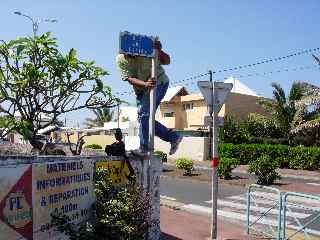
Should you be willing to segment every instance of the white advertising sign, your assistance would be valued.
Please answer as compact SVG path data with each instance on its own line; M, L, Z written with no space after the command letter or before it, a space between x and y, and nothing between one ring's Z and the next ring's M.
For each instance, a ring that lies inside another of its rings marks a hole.
M33 164L32 171L32 180L33 212L33 235L35 240L51 239L54 240L68 239L60 233L53 230L51 223L51 214L55 212L68 215L74 223L80 223L87 219L88 219L91 207L94 202L93 189L93 176L94 164L92 160L78 160L74 161L66 161L39 163Z

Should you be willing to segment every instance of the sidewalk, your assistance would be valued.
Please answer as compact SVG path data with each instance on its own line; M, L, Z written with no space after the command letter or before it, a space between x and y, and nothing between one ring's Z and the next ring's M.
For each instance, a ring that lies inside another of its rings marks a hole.
M196 215L189 213L183 211L170 209L166 207L161 207L160 215L160 219L162 235L161 240L199 240L208 239L210 236L210 219L207 217ZM263 239L258 237L248 236L245 232L245 227L241 225L234 222L229 222L218 217L217 240L242 240Z
M320 181L320 171L297 170L292 169L278 169L278 173L283 177L299 179L310 180ZM211 162L209 161L194 161L194 169L200 171L204 171L206 172L211 171ZM248 165L240 165L232 171L235 173L248 174L247 169L248 169ZM163 164L171 167L175 167L175 160L172 159L168 159L168 162Z

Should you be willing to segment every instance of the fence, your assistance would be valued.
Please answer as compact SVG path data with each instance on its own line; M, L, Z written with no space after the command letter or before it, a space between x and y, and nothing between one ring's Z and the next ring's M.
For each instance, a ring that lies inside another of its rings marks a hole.
M247 234L253 232L261 234L269 237L269 239L285 240L304 239L320 239L320 196L308 194L292 192L282 192L275 188L253 184L249 186L247 193L247 219L246 226ZM262 199L272 205L267 208L258 204L259 203L258 199ZM255 204L254 208L260 212L260 216L251 216L251 209L253 208L252 204ZM270 213L277 215L277 221L267 218Z
M320 196L313 195L293 192L288 192L283 194L283 211L282 213L283 219L282 236L284 240L289 239L293 239L299 235L299 233L303 233L304 239L313 239L313 235L314 236L318 235L320 240ZM287 217L287 212L292 214L293 208L303 210L304 212L308 212L310 217L306 219L300 219L294 216L294 220L289 223ZM287 228L291 229L290 235L289 233L287 237ZM314 224L314 227L318 226L317 230L310 227ZM305 204L301 204L303 201Z
M281 205L282 207L281 193L278 189L260 185L254 184L250 185L247 193L247 225L246 223L247 234L249 234L251 230L262 233L267 236L275 238L280 239L281 219ZM251 217L255 219L250 224L250 215L251 203L254 204L256 209L260 210L260 216L256 217ZM268 200L273 201L272 207L267 208L261 207L258 203L257 198L260 198ZM270 212L275 210L278 215L278 220L277 224L267 220L266 218ZM257 194L253 190L263 191L269 193L276 193L275 198L269 198L268 196L269 194L265 195L261 195ZM263 226L267 226L267 230L260 226L260 228L256 227L260 222Z

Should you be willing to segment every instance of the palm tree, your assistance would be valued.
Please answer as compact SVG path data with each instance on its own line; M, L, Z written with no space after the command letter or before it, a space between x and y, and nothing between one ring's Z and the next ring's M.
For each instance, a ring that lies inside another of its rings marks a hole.
M102 127L106 121L107 123L113 119L114 112L110 108L104 107L102 108L100 108L92 110L95 116L95 118L86 118L86 124L88 128L98 127Z
M273 82L272 87L274 88L273 93L273 100L268 100L264 99L259 101L259 104L263 106L266 110L266 111L270 113L273 119L274 119L281 130L284 137L287 137L289 133L297 111L296 107L295 102L299 100L303 97L305 93L304 84L300 82L293 82L289 95L287 97L282 87L277 83Z
M320 146L320 87L314 85L309 83L303 83L304 85L305 93L303 97L295 103L297 110L294 119L295 124L292 128L290 133L292 137L297 137L300 139L302 144L307 145L315 145ZM320 60L316 55L312 55L316 62L316 63L320 65Z
M296 102L297 113L296 111L295 120L296 124L293 127L291 133L294 135L313 135L318 138L320 135L320 87L308 83L304 83L306 91L305 96Z

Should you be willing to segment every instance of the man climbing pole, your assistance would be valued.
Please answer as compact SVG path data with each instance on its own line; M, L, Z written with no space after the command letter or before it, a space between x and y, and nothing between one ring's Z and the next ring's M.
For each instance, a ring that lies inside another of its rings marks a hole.
M151 58L126 54L118 54L116 60L117 64L122 80L127 81L133 86L136 97L136 99L138 110L138 119L140 126L139 130L140 148L132 153L142 156L146 156L148 152L148 147L149 141L148 137L150 108L150 96L149 91L156 86L156 110L165 95L169 85L169 79L162 66L170 64L170 56L163 51L162 50L162 46L160 41L155 41L154 47L158 52L159 59L156 67L157 77L157 83L151 76L152 61ZM171 144L171 146L169 154L171 155L176 152L181 141L182 137L174 131L167 128L156 120L155 123L155 135L161 139Z

